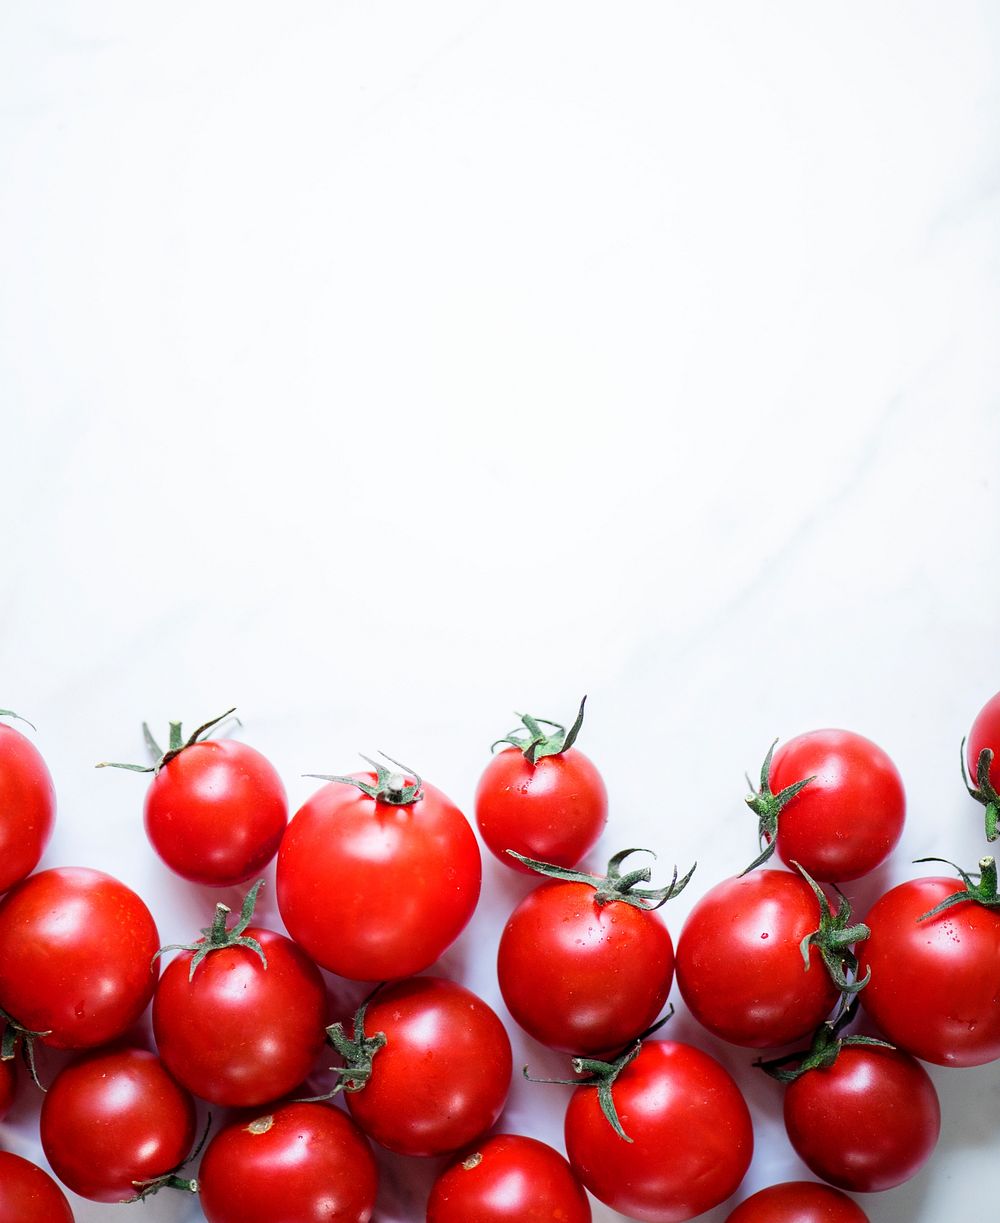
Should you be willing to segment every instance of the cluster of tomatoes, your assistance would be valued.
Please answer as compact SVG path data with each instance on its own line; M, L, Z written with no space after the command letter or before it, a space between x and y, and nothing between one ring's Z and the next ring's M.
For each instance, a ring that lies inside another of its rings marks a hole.
M50 774L28 737L0 722L0 1119L13 1099L18 1055L36 1082L35 1043L81 1052L49 1084L40 1113L40 1141L56 1177L77 1194L99 1202L139 1201L165 1188L197 1193L208 1223L364 1222L372 1218L379 1181L369 1139L404 1156L450 1156L427 1201L427 1223L589 1223L587 1191L631 1219L679 1223L711 1209L735 1193L750 1164L754 1134L746 1102L728 1071L704 1050L656 1034L674 977L689 1011L712 1035L755 1051L805 1047L758 1064L786 1085L783 1116L793 1147L824 1184L796 1182L766 1188L735 1208L728 1223L865 1223L865 1213L842 1191L886 1191L913 1176L933 1151L941 1121L936 1092L920 1060L965 1067L1000 1059L1000 903L994 859L984 856L977 872L917 879L893 888L857 923L838 885L877 869L900 839L906 810L902 782L890 758L870 740L846 731L809 732L768 753L749 805L759 819L760 854L741 875L716 885L696 902L674 946L658 909L690 882L695 868L657 888L633 848L615 854L602 876L578 868L607 823L607 792L596 766L576 747L584 706L570 728L530 716L500 741L476 789L475 815L483 842L506 866L541 878L508 918L498 946L498 984L509 1014L537 1042L567 1055L566 1154L514 1133L486 1136L503 1112L512 1074L511 1045L501 1020L480 997L447 978L421 976L464 930L480 898L479 844L465 816L441 791L388 757L363 773L329 778L289 821L284 786L267 759L221 732L218 718L185 739L175 722L165 752L145 729L154 764L127 767L153 774L145 799L145 830L159 857L184 880L220 887L251 883L277 854L276 898L287 935L253 924L259 881L250 886L238 917L223 904L191 944L163 948L146 903L116 878L88 868L35 869L52 831L56 804ZM63 1223L74 1215L58 1184L35 1164L0 1150L0 1220ZM968 791L984 805L987 840L996 838L1000 806L1000 693L977 716L968 740ZM354 1016L331 1024L322 970L374 986ZM194 1097L232 1113L214 1133L197 1134ZM151 1003L156 1053L128 1041L127 1033ZM332 1062L324 1095L303 1098L325 1048ZM882 1036L848 1033L860 1005Z

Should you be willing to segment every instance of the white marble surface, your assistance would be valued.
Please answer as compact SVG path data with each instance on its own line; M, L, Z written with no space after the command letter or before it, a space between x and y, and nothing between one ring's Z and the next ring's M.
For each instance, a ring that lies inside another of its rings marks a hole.
M980 855L980 814L956 776L957 744L981 702L1000 687L998 232L999 10L991 3L303 3L7 3L0 7L0 473L6 515L0 543L0 703L33 718L59 790L59 828L44 862L103 866L142 891L170 942L201 926L212 897L165 874L141 835L141 778L92 770L94 761L140 753L139 720L201 719L238 703L248 740L272 756L298 803L313 787L300 773L349 770L358 751L385 747L468 805L489 744L517 708L568 716L584 689L592 700L583 745L605 771L613 811L604 849L643 843L700 872L668 914L676 932L698 891L744 864L753 840L741 779L773 738L832 723L870 734L897 759L910 793L909 830L882 884L917 873L908 860L935 851L971 864ZM931 1164L905 1188L863 1201L873 1223L938 1223L970 1207L996 1160L1000 1066L932 1073L943 1100L944 1136ZM778 1119L779 1090L679 1014L671 1028L723 1057L749 1093L759 1149L744 1191L801 1173ZM493 957L501 921L525 885L488 863L482 909L444 965L496 1003ZM559 1143L563 1096L516 1082L503 1125ZM423 1167L387 1158L380 1221L420 1220ZM36 1098L25 1089L0 1144L36 1156ZM199 1219L195 1203L163 1193L141 1212L150 1223ZM515 1033L515 1060L553 1071L557 1062ZM116 1209L73 1201L82 1223L119 1217Z

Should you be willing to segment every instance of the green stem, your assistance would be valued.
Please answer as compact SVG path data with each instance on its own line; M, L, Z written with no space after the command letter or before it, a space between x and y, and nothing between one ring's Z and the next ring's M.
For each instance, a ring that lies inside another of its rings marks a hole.
M583 696L576 718L568 732L563 725L544 718L540 718L527 714L516 714L521 720L523 728L517 726L505 736L492 744L491 751L502 743L511 745L521 750L527 760L534 765L543 757L563 754L573 746L582 727L587 696ZM553 727L553 733L546 733L542 726Z
M636 884L651 881L651 869L646 867L622 874L620 868L625 859L635 853L647 853L656 858L655 852L647 849L629 848L619 852L610 859L606 876L600 876L532 859L508 849L506 853L531 870L545 877L561 881L583 883L596 889L595 900L600 906L618 901L643 909L656 909L680 893L692 878L698 863L693 865L684 877L679 879L676 864L670 884L658 889L640 889Z

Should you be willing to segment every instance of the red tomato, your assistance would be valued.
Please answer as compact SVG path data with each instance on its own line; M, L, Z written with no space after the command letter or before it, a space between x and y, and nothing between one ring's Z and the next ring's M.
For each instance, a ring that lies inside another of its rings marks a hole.
M9 1110L14 1100L16 1089L16 1077L12 1058L0 1061L0 1120L2 1120Z
M597 1089L580 1085L572 1095L565 1119L566 1146L571 1166L582 1182L598 1199L628 1217L648 1223L682 1223L718 1205L737 1189L749 1166L753 1149L753 1132L749 1112L737 1085L720 1064L699 1049L677 1042L651 1040L644 1043L636 1057L619 1074L611 1089L619 1120L631 1143L617 1135L601 1110Z
M199 1174L200 1201L208 1223L367 1223L372 1218L377 1190L377 1168L367 1142L344 1112L318 1103L290 1103L250 1122L236 1122L217 1133L206 1148Z
M189 1157L195 1138L195 1107L189 1094L176 1084L157 1057L143 1049L123 1047L91 1053L61 1070L43 1099L40 1121L41 1140L45 1155L59 1179L79 1195L100 1202L124 1202L134 1198L142 1183L172 1172Z
M812 1172L840 1188L860 1192L882 1191L895 1187L915 1175L931 1155L940 1132L940 1109L937 1094L927 1072L914 1058L898 1050L872 1046L844 1046L831 1067L810 1069L785 1088L784 1121L793 1147Z
M46 870L29 877L0 900L0 1007L27 1029L44 1034L44 1043L57 1048L76 1049L105 1044L123 1033L143 1012L154 992L157 974L153 959L160 942L153 918L139 896L115 878L92 869L65 867Z
M759 1191L739 1205L728 1217L725 1223L869 1223L868 1217L859 1206L838 1190L814 1182L799 1181L778 1184Z
M0 894L28 876L36 867L52 834L55 817L55 795L52 780L42 756L26 737L8 725L0 722Z
M74 1223L74 1216L66 1197L49 1175L33 1163L11 1153L0 1151L0 1219L9 1220L13 1223Z
M481 860L475 836L461 811L433 786L420 782L412 801L395 801L387 790L376 798L346 783L335 780L312 795L291 821L278 853L277 896L280 914L290 934L320 966L349 979L375 981L400 978L422 971L438 959L466 926L478 902L481 879ZM378 784L372 774L357 774L353 780Z
M530 1138L507 1134L499 1134L485 1140L440 1175L433 1186L427 1208L426 1223L591 1223L592 1215L586 1194L564 1158L548 1145Z

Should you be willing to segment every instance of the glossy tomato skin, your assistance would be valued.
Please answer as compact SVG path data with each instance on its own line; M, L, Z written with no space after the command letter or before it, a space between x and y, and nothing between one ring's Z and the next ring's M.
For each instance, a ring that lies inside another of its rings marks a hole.
M811 947L808 972L800 950L801 940L819 927L821 915L818 901L806 881L798 874L777 870L758 869L745 876L726 879L704 895L690 913L678 940L676 964L678 987L692 1014L713 1034L747 1048L772 1048L807 1037L827 1016L837 1001L837 991L816 949Z
M987 748L993 751L993 757L990 767L989 777L994 789L1000 791L1000 692L986 703L977 716L970 730L966 743L968 775L975 784L979 754Z
M890 1042L929 1062L947 1066L974 1066L1000 1059L1000 913L969 901L922 922L917 919L963 887L957 878L931 877L903 882L879 898L866 918L872 936L859 946L859 974L871 971L871 980L860 996L862 1005Z
M598 1199L628 1217L648 1223L682 1223L718 1205L736 1191L749 1166L753 1149L753 1133L749 1111L736 1083L719 1063L698 1048L677 1042L651 1040L644 1043L636 1059L622 1071L611 1090L618 1115L631 1144L620 1139L601 1112L596 1088L580 1087L572 1094L565 1119L566 1146L571 1166L581 1181Z
M64 867L38 872L14 888L0 902L0 1007L30 1030L46 1033L44 1043L61 1049L79 1049L105 1044L121 1035L143 1013L152 996L157 977L157 965L152 959L159 947L159 937L151 914L138 895L115 878L90 868Z
M276 854L288 820L286 791L276 771L263 755L247 745L233 740L209 740L186 747L153 777L145 798L144 819L148 839L164 863L187 881L220 887L242 883L258 875Z
M189 1157L195 1140L196 1118L192 1097L172 1079L160 1060L152 1053L133 1047L118 1047L89 1054L64 1068L54 1080L43 1101L40 1122L41 1140L45 1155L59 1179L74 1192L93 1201L112 1203L128 1201L136 1192L135 1182L148 1180L172 1171Z
M770 774L771 789L774 793L806 777L815 778L784 805L778 820L777 853L789 867L798 862L815 880L836 882L856 879L874 870L888 857L903 832L906 805L902 778L889 756L871 740L850 731L827 729L800 735L779 747L773 757Z
M527 874L529 870L506 853L507 848L545 863L574 867L595 844L606 823L608 809L606 788L600 774L586 755L572 747L562 753L543 757L533 765L519 748L510 747L494 755L481 777L475 795L475 817L485 844L504 865Z
M290 934L320 966L349 979L375 981L403 978L428 968L460 934L476 909L481 883L481 859L475 836L461 811L438 789L424 782L422 798L407 806L373 799L349 784L332 782L318 790L294 816L282 842L277 863L277 896L280 914ZM374 775L358 774L373 783Z
M498 978L504 1001L517 1023L542 1044L574 1055L594 1057L616 1052L654 1023L666 1000L673 978L674 956L671 938L659 913L621 901L597 904L595 889L581 882L545 881L517 906L503 930L498 951Z
M434 1183L427 1206L426 1223L591 1223L592 1213L584 1190L573 1174L568 1162L551 1147L534 1139L510 1134L497 1134L478 1144L442 1173Z
M385 1033L386 1045L374 1056L372 1073L362 1090L344 1094L351 1113L365 1133L381 1145L399 1154L421 1156L445 1155L474 1141L494 1124L502 1111L510 1085L512 1062L510 1042L499 1019L487 1004L466 988L444 978L417 978L393 984L377 994L368 1006L365 1023L367 1034Z
M927 1072L914 1058L899 1050L868 1046L845 1046L831 1067L812 1069L787 1086L784 1104L785 1125L792 1145L811 1171L839 1188L857 1192L872 1192L890 1189L913 1177L932 1154L940 1132L940 1109L937 1094Z
M26 736L7 724L0 722L0 894L28 876L36 867L50 839L54 827L56 803L52 779L42 756Z
M290 1103L274 1109L270 1115L234 1123L217 1133L207 1146L198 1176L201 1206L208 1223L367 1223L372 1217L377 1191L377 1169L370 1147L358 1129L341 1110L319 1103Z
M259 941L267 960L267 967L251 948L237 946L211 951L188 978L194 952L183 951L165 968L153 1000L153 1031L161 1058L177 1080L207 1102L230 1107L256 1107L291 1092L309 1073L325 1042L326 992L319 970L289 938L264 928L248 927L244 934Z
M837 1189L816 1182L798 1181L778 1184L761 1190L744 1201L728 1217L725 1223L869 1223L868 1216L857 1204Z
M74 1223L74 1214L65 1196L52 1178L34 1163L8 1152L0 1151L0 1219L9 1220L13 1223Z

